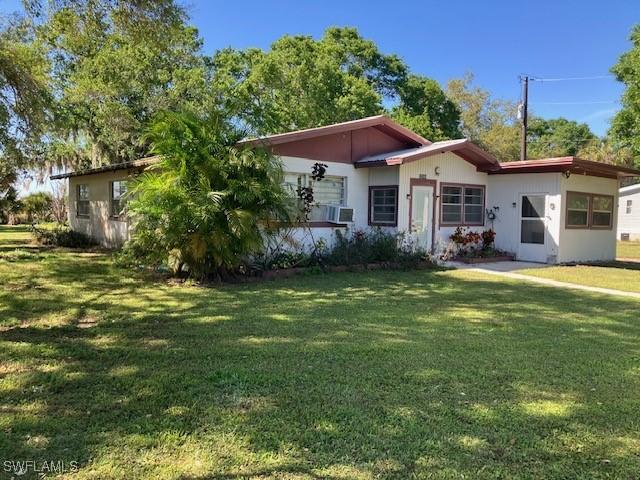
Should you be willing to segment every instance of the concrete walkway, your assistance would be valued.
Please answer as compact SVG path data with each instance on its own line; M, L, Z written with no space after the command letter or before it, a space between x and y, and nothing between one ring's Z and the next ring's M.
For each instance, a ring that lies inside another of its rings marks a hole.
M512 261L510 262L499 262L483 264L467 264L456 262L448 262L447 266L453 267L457 269L467 270L510 278L512 279L528 281L544 285L592 292L640 299L640 293L623 291L614 289L603 288L558 281L550 279L542 278L516 273L519 270L535 268L546 268L550 265L526 262Z

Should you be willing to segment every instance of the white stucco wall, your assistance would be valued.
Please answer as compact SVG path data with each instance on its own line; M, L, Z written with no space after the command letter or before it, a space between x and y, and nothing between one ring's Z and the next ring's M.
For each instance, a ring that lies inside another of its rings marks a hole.
M110 182L117 180L127 180L129 173L126 169L120 171L103 173L69 178L69 210L68 214L69 224L72 229L87 234L103 246L112 247L119 246L127 240L129 235L128 222L124 219L114 219L109 216L110 188ZM87 184L89 189L90 213L88 217L78 217L76 198L78 184Z
M546 212L547 216L547 233L545 238L546 256L552 261L554 256L558 256L560 237L561 185L561 175L557 173L533 173L527 174L489 175L489 188L487 198L487 208L494 208L496 216L493 226L496 233L496 248L518 255L525 253L520 251L521 246L520 239L521 198L523 194L544 194L548 195Z
M320 162L327 165L326 176L338 176L346 178L346 206L354 208L354 223L351 227L357 229L363 229L367 227L368 219L367 215L368 199L369 173L368 169L355 169L352 164L333 162ZM294 157L283 156L279 158L282 163L284 172L289 173L310 174L317 160ZM336 229L345 232L346 228L330 226L313 227L311 233L316 241L322 237L329 245L333 240ZM300 244L310 244L310 233L305 229L290 229L291 236Z
M561 211L560 249L558 258L558 262L591 261L605 261L614 260L616 256L616 231L618 200L618 192L619 184L618 180L591 176L573 174L569 178L561 177L561 186L563 197L563 203ZM604 230L596 229L565 229L566 203L566 191L573 191L585 193L610 195L614 197L613 228Z
M439 197L440 193L440 184L445 183L450 183L482 185L488 190L488 174L477 171L476 167L453 153L447 152L402 165L399 168L399 189L398 230L409 230L410 188L410 182L411 178L433 180L437 182L435 195ZM436 249L441 249L450 242L449 237L454 231L456 227L440 227L440 203L438 198L434 221ZM473 230L480 231L487 228L485 219L485 227L469 227ZM439 175L436 175L436 167L438 167Z
M620 191L618 206L617 238L620 239L622 234L629 234L631 240L637 241L640 240L640 186L626 193L624 191ZM626 214L626 205L628 200L632 201L631 212Z

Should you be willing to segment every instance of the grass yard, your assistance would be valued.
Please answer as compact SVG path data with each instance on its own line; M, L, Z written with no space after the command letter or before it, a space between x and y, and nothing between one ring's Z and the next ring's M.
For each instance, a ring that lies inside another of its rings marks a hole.
M380 272L309 276L273 282L215 288L175 286L119 269L106 254L14 249L21 236L19 230L0 227L0 384L0 460L58 460L79 462L80 470L68 478L294 479L453 478L491 479L502 478L637 478L640 462L640 301L514 282L470 272Z
M640 242L624 242L618 241L617 246L617 257L620 258L632 259L636 259L640 260Z
M615 262L608 266L587 266L583 265L571 266L558 266L520 270L516 273L532 276L588 286L607 288L640 293L640 264L619 262Z

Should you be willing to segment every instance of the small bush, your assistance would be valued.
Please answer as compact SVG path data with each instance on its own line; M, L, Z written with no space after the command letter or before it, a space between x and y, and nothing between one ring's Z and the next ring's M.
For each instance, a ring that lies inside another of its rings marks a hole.
M327 249L321 261L329 265L353 265L382 262L397 263L415 263L429 259L428 253L415 245L410 236L405 233L391 233L378 228L370 230L359 230L343 233L338 230L333 245Z
M63 225L56 225L52 228L43 228L32 225L31 229L33 237L38 244L46 246L53 246L71 248L88 248L96 245L95 241L88 236L80 232L74 231L67 226Z

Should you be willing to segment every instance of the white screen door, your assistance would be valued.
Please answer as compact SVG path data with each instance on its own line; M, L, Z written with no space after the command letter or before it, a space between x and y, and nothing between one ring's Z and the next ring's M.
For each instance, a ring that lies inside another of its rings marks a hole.
M431 245L433 226L433 220L432 216L433 208L433 186L417 185L411 185L411 231L414 237L416 244L422 248L431 249Z
M521 194L520 211L520 241L518 255L519 260L535 262L546 263L548 254L547 251L547 194Z

